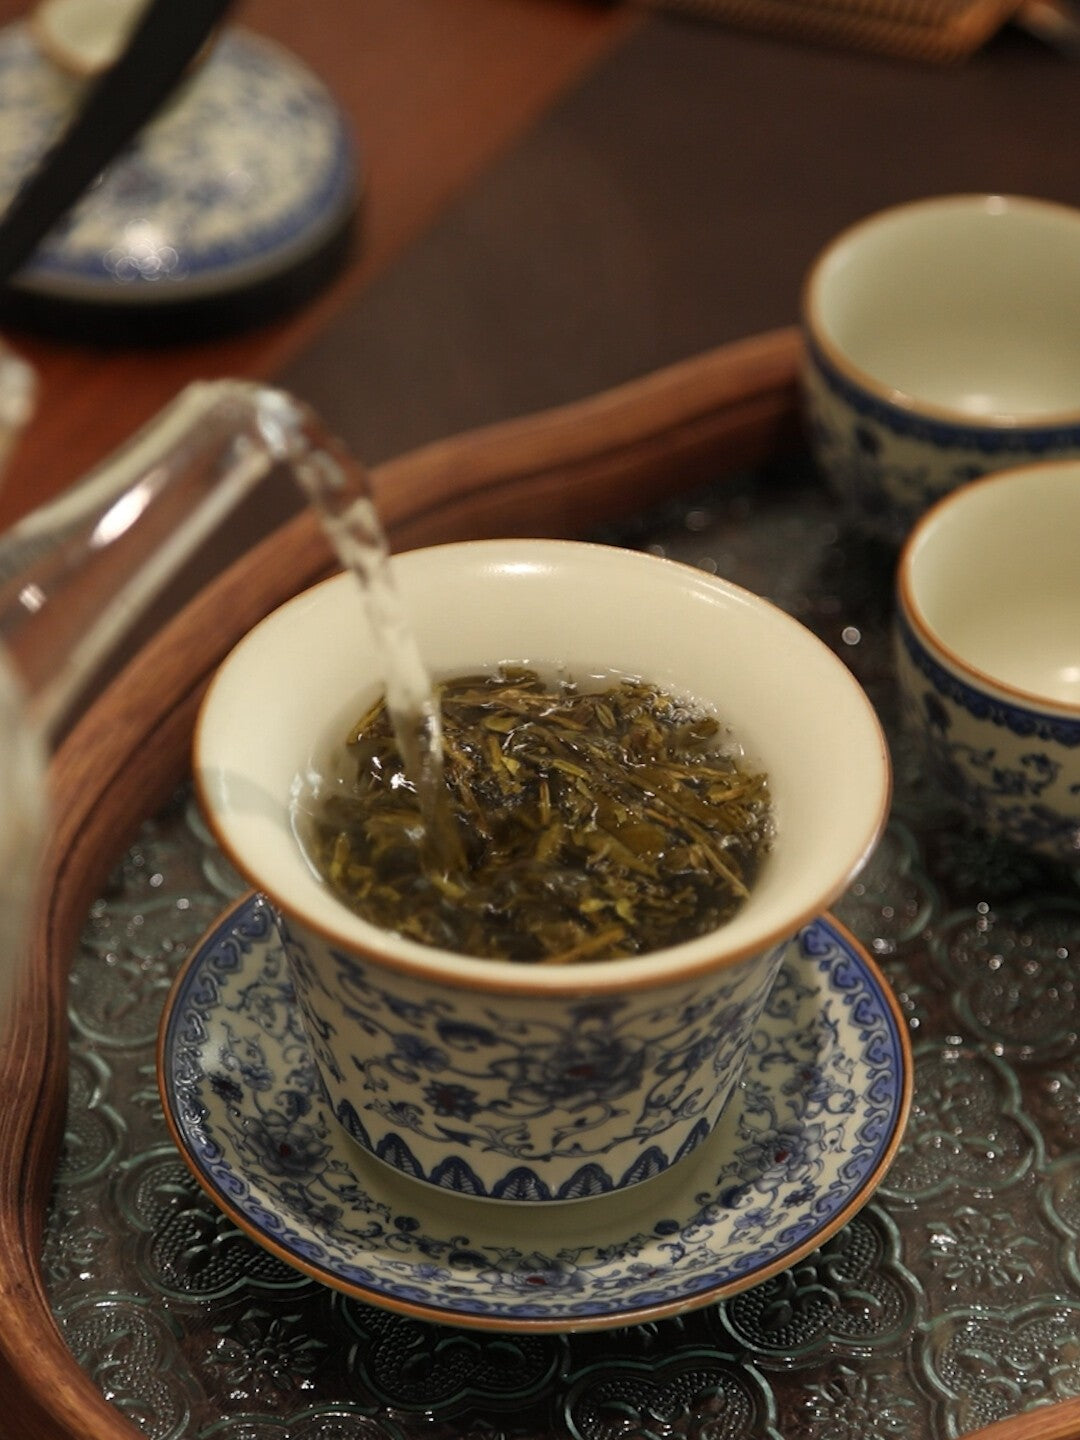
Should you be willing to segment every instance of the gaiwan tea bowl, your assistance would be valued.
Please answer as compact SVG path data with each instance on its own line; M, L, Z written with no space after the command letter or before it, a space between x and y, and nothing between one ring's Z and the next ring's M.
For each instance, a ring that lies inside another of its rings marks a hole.
M901 554L897 579L897 660L905 718L935 779L957 799L972 821L1011 844L1073 865L1080 861L1080 575L1076 563L1076 538L1080 530L1080 460L1064 460L1024 467L979 479L939 502L918 522Z
M211 683L196 726L194 772L203 810L226 855L276 909L307 1036L335 1115L363 1148L422 1182L492 1200L532 1202L578 1200L642 1182L675 1164L709 1135L739 1077L760 1012L791 939L839 896L868 857L884 824L890 793L889 755L875 713L853 676L823 643L778 608L735 586L677 563L619 549L570 542L500 540L447 545L396 556L391 565L409 622L433 676L453 676L523 663L582 681L597 674L638 677L714 712L769 783L775 835L746 901L720 928L646 954L546 966L448 952L371 925L338 900L301 851L292 810L330 744L378 698L382 671L357 580L347 574L319 584L272 613L235 648Z

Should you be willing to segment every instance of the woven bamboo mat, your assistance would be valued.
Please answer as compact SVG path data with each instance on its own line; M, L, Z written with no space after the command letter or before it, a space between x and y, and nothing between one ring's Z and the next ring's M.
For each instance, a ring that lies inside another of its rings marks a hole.
M642 0L646 5L715 19L742 29L774 34L780 37L875 52L906 59L940 63L956 62L969 56L1020 10L1022 0Z

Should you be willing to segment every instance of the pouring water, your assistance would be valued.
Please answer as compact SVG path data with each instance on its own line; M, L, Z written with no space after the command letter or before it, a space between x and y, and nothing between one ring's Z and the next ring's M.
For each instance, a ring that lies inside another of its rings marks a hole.
M333 440L312 411L285 393L248 382L228 380L193 384L118 453L59 499L27 516L0 539L0 802L6 819L0 835L0 1032L8 1017L45 826L47 757L85 692L116 648L164 588L235 508L280 466L289 470L320 517L344 565L355 572L364 588L370 624L382 650L387 696L401 752L432 835L438 822L442 759L439 717L429 680L393 588L387 545L362 467ZM29 410L27 368L0 355L0 448L15 437Z

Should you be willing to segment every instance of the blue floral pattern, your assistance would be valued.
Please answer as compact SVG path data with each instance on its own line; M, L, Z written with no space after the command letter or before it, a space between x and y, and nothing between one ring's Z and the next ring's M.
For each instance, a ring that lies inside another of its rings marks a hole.
M453 1323L563 1329L616 1325L741 1290L816 1247L868 1197L888 1166L906 1117L910 1084L909 1047L884 981L860 947L828 918L808 926L791 945L753 1037L744 1080L714 1133L687 1158L643 1187L585 1201L537 1207L501 1204L433 1190L375 1161L345 1135L327 1106L295 1003L288 964L268 905L251 896L229 913L180 975L166 1015L159 1079L169 1123L197 1180L242 1227L289 1262L366 1301Z
M338 950L279 914L277 921L311 1048L333 1112L351 1136L374 1155L415 1178L473 1197L553 1203L595 1196L652 1178L689 1154L710 1132L741 1073L752 1031L783 957L782 945L713 974L635 994L585 997L577 1001L535 993L490 997L431 981L420 989L408 977Z
M908 727L920 743L930 767L949 792L991 830L1016 845L1074 863L1080 855L1080 784L1074 783L1072 754L1080 744L1080 718L1031 709L971 686L929 654L902 613L898 613L894 625L898 672Z
M818 462L836 494L866 526L898 542L926 508L948 491L994 469L1080 453L1080 426L1005 425L994 427L924 416L870 394L838 372L817 346L807 339L803 386L807 423Z

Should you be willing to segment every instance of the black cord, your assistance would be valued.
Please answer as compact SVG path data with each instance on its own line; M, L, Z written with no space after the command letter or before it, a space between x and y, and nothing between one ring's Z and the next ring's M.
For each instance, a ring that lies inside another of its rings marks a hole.
M105 166L132 139L175 89L190 64L230 6L233 0L152 0L137 24L126 47L112 66L100 77L62 137L44 156L15 196L0 222L0 284L5 283L25 264L47 233L77 200Z

